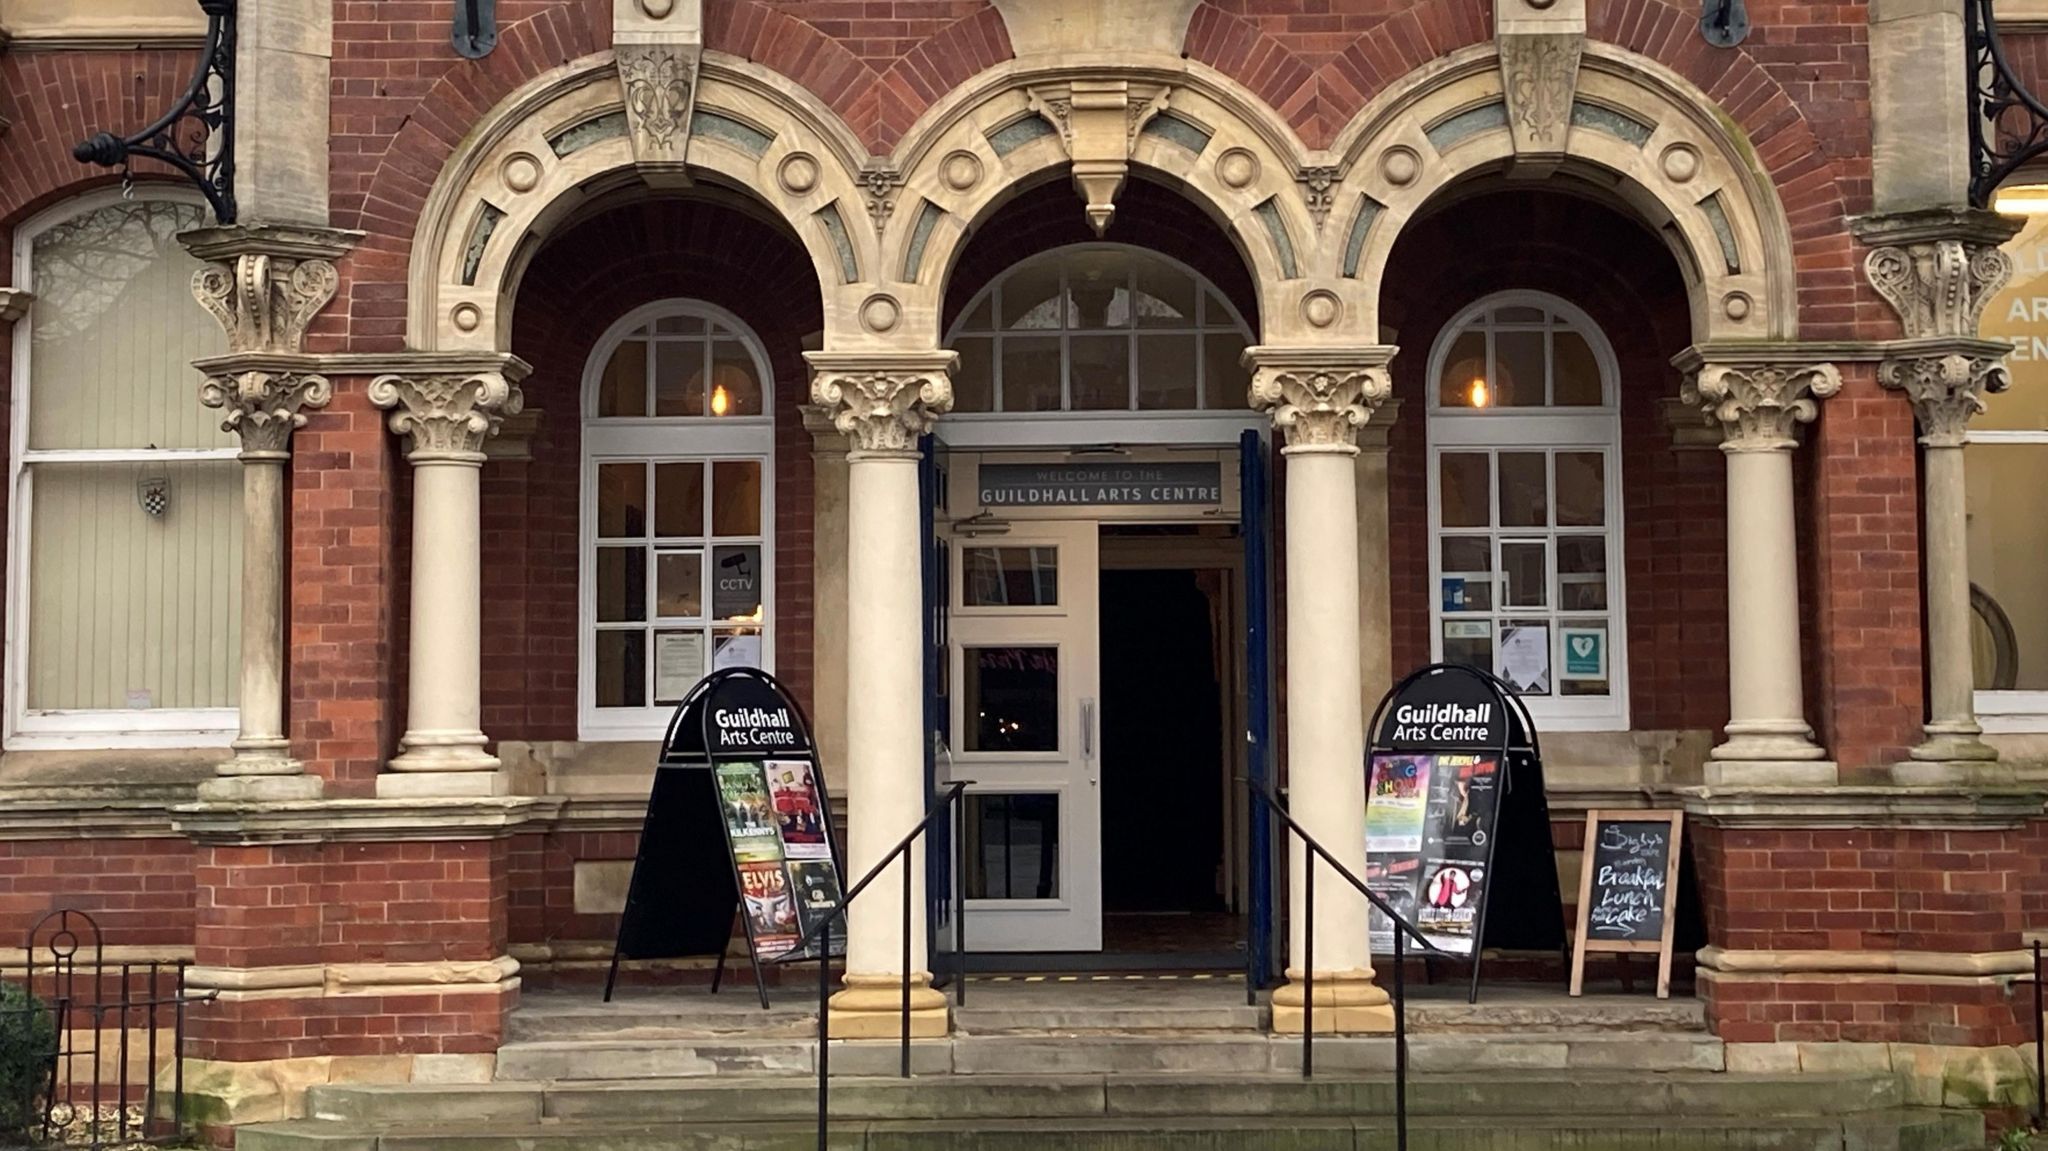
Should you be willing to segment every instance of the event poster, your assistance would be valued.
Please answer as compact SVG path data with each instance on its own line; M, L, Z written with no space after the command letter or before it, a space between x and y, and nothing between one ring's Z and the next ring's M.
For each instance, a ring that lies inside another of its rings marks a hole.
M789 872L803 931L808 934L832 914L839 904L841 896L836 866L830 859L789 861ZM845 924L843 919L834 922L829 933L834 955L842 953L844 944Z
M717 765L716 774L719 796L735 860L741 863L752 861L779 861L783 854L760 763L736 762Z
M815 765L807 759L726 762L715 767L718 793L750 923L761 959L791 958L799 937L830 915L840 902L841 891ZM845 934L843 921L830 931L832 953L843 954ZM815 957L816 947L808 947L802 957Z
M812 765L808 760L770 760L765 765L769 791L785 858L792 860L831 860L831 851L824 812Z
M796 906L783 865L778 859L739 863L738 871L744 903L744 912L748 918L757 954L765 960L780 957L796 946L801 933Z
M1499 765L1495 755L1375 755L1369 779L1367 884L1414 925L1432 945L1453 955L1475 954L1491 836L1497 814ZM1375 953L1391 953L1394 925L1375 909L1369 928Z

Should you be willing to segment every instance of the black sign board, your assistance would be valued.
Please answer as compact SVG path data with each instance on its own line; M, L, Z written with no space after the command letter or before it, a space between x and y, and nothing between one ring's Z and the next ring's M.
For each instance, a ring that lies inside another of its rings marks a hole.
M605 994L609 1000L620 960L718 955L717 990L736 920L744 925L761 1001L767 1003L761 963L818 958L828 944L834 957L844 954L843 919L822 940L810 931L841 903L839 859L822 775L801 709L773 677L755 668L716 671L693 688L678 707L662 746Z
M1043 464L981 464L978 473L978 501L984 508L1142 505L1149 506L1214 505L1222 502L1222 479L1220 462L1182 461L1151 463L1081 461Z
M1682 829L1682 813L1674 811L1592 811L1588 813L1578 909L1578 941L1572 969L1571 995L1581 994L1585 956L1590 952L1655 952L1659 954L1658 998L1668 997Z
M1367 765L1367 883L1436 953L1473 960L1472 997L1476 1000L1479 956L1486 947L1563 951L1564 921L1534 725L1518 697L1497 677L1468 665L1436 663L1404 678L1382 700L1373 719ZM1372 944L1377 953L1391 953L1396 925L1376 908L1371 921Z

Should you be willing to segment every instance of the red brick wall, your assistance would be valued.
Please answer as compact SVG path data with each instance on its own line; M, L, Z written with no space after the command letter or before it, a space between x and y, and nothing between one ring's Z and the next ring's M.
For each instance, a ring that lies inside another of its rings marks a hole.
M193 846L183 838L80 838L63 840L18 840L0 843L0 948L22 947L31 929L53 910L80 910L96 920L104 944L169 949L187 947L193 942L194 920Z
M543 943L557 941L609 941L617 936L618 914L578 914L574 908L574 864L579 861L632 861L637 853L639 833L565 831L521 834L513 838L510 859L510 938L516 943Z
M1394 670L1398 676L1427 662L1431 651L1427 482L1427 376L1432 346L1456 314L1481 297L1510 288L1551 292L1586 311L1613 345L1620 373L1623 552L1632 728L1716 728L1727 718L1725 468L1719 451L1674 451L1657 401L1678 394L1679 378L1668 360L1690 342L1690 319L1684 287L1669 253L1639 225L1582 199L1520 189L1476 198L1410 226L1390 258L1382 301L1382 323L1394 329L1401 351L1393 362L1395 394L1404 403L1392 435L1389 477Z

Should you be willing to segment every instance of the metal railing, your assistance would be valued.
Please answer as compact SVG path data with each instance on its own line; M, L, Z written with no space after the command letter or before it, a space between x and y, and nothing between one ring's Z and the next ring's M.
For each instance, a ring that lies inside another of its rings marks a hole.
M1315 896L1318 862L1327 864L1394 925L1391 1000L1393 1010L1394 1082L1397 1151L1407 1151L1407 1058L1405 1008L1405 985L1406 938L1412 936L1427 956L1438 951L1386 901L1324 847L1289 814L1279 796L1270 789L1246 779L1256 820L1260 807L1283 827L1282 845L1289 834L1300 839L1308 850L1304 871L1303 903L1305 911L1300 969L1303 973L1302 1078L1312 1078L1314 1065L1315 973L1314 957L1316 900ZM1253 1000L1262 975L1248 960L1247 975L1248 1001Z
M0 1083L18 1096L0 1100L0 1147L20 1139L95 1149L182 1142L186 1138L182 1052L189 1004L212 1000L216 992L194 996L185 992L185 962L108 963L97 923L86 913L67 909L51 913L29 931L23 966L0 969L0 982L18 990L13 1006L0 1005L0 1034L20 1043L47 1044L31 1083L0 1074ZM158 1084L168 1074L167 1090Z
M924 817L887 853L845 893L834 908L799 939L794 951L801 952L815 939L824 940L819 959L817 1046L817 1148L827 1151L829 1135L829 1078L831 971L830 931L834 922L843 919L850 905L887 869L901 860L903 864L901 923L901 1024L900 1077L911 1077L912 962L911 929L914 883L909 853L919 838L926 836L939 816L950 812L971 781L953 781L928 810ZM953 837L956 876L952 887L955 972L953 981L956 1006L966 1002L965 904L965 828L957 828Z
M2044 1010L2048 1010L2048 1004L2044 999L2041 940L2031 942L2033 997L2033 1021L2035 1025L2035 1080L2036 1094L2032 1125L2037 1130L2048 1129L2048 1015L2044 1015Z

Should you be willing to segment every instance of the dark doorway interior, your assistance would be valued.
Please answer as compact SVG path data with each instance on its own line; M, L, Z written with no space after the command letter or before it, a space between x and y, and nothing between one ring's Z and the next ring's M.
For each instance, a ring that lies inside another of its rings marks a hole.
M1226 908L1218 884L1223 848L1221 706L1211 604L1193 569L1170 570L1105 570L1101 572L1102 814L1104 907L1108 913L1214 913Z

